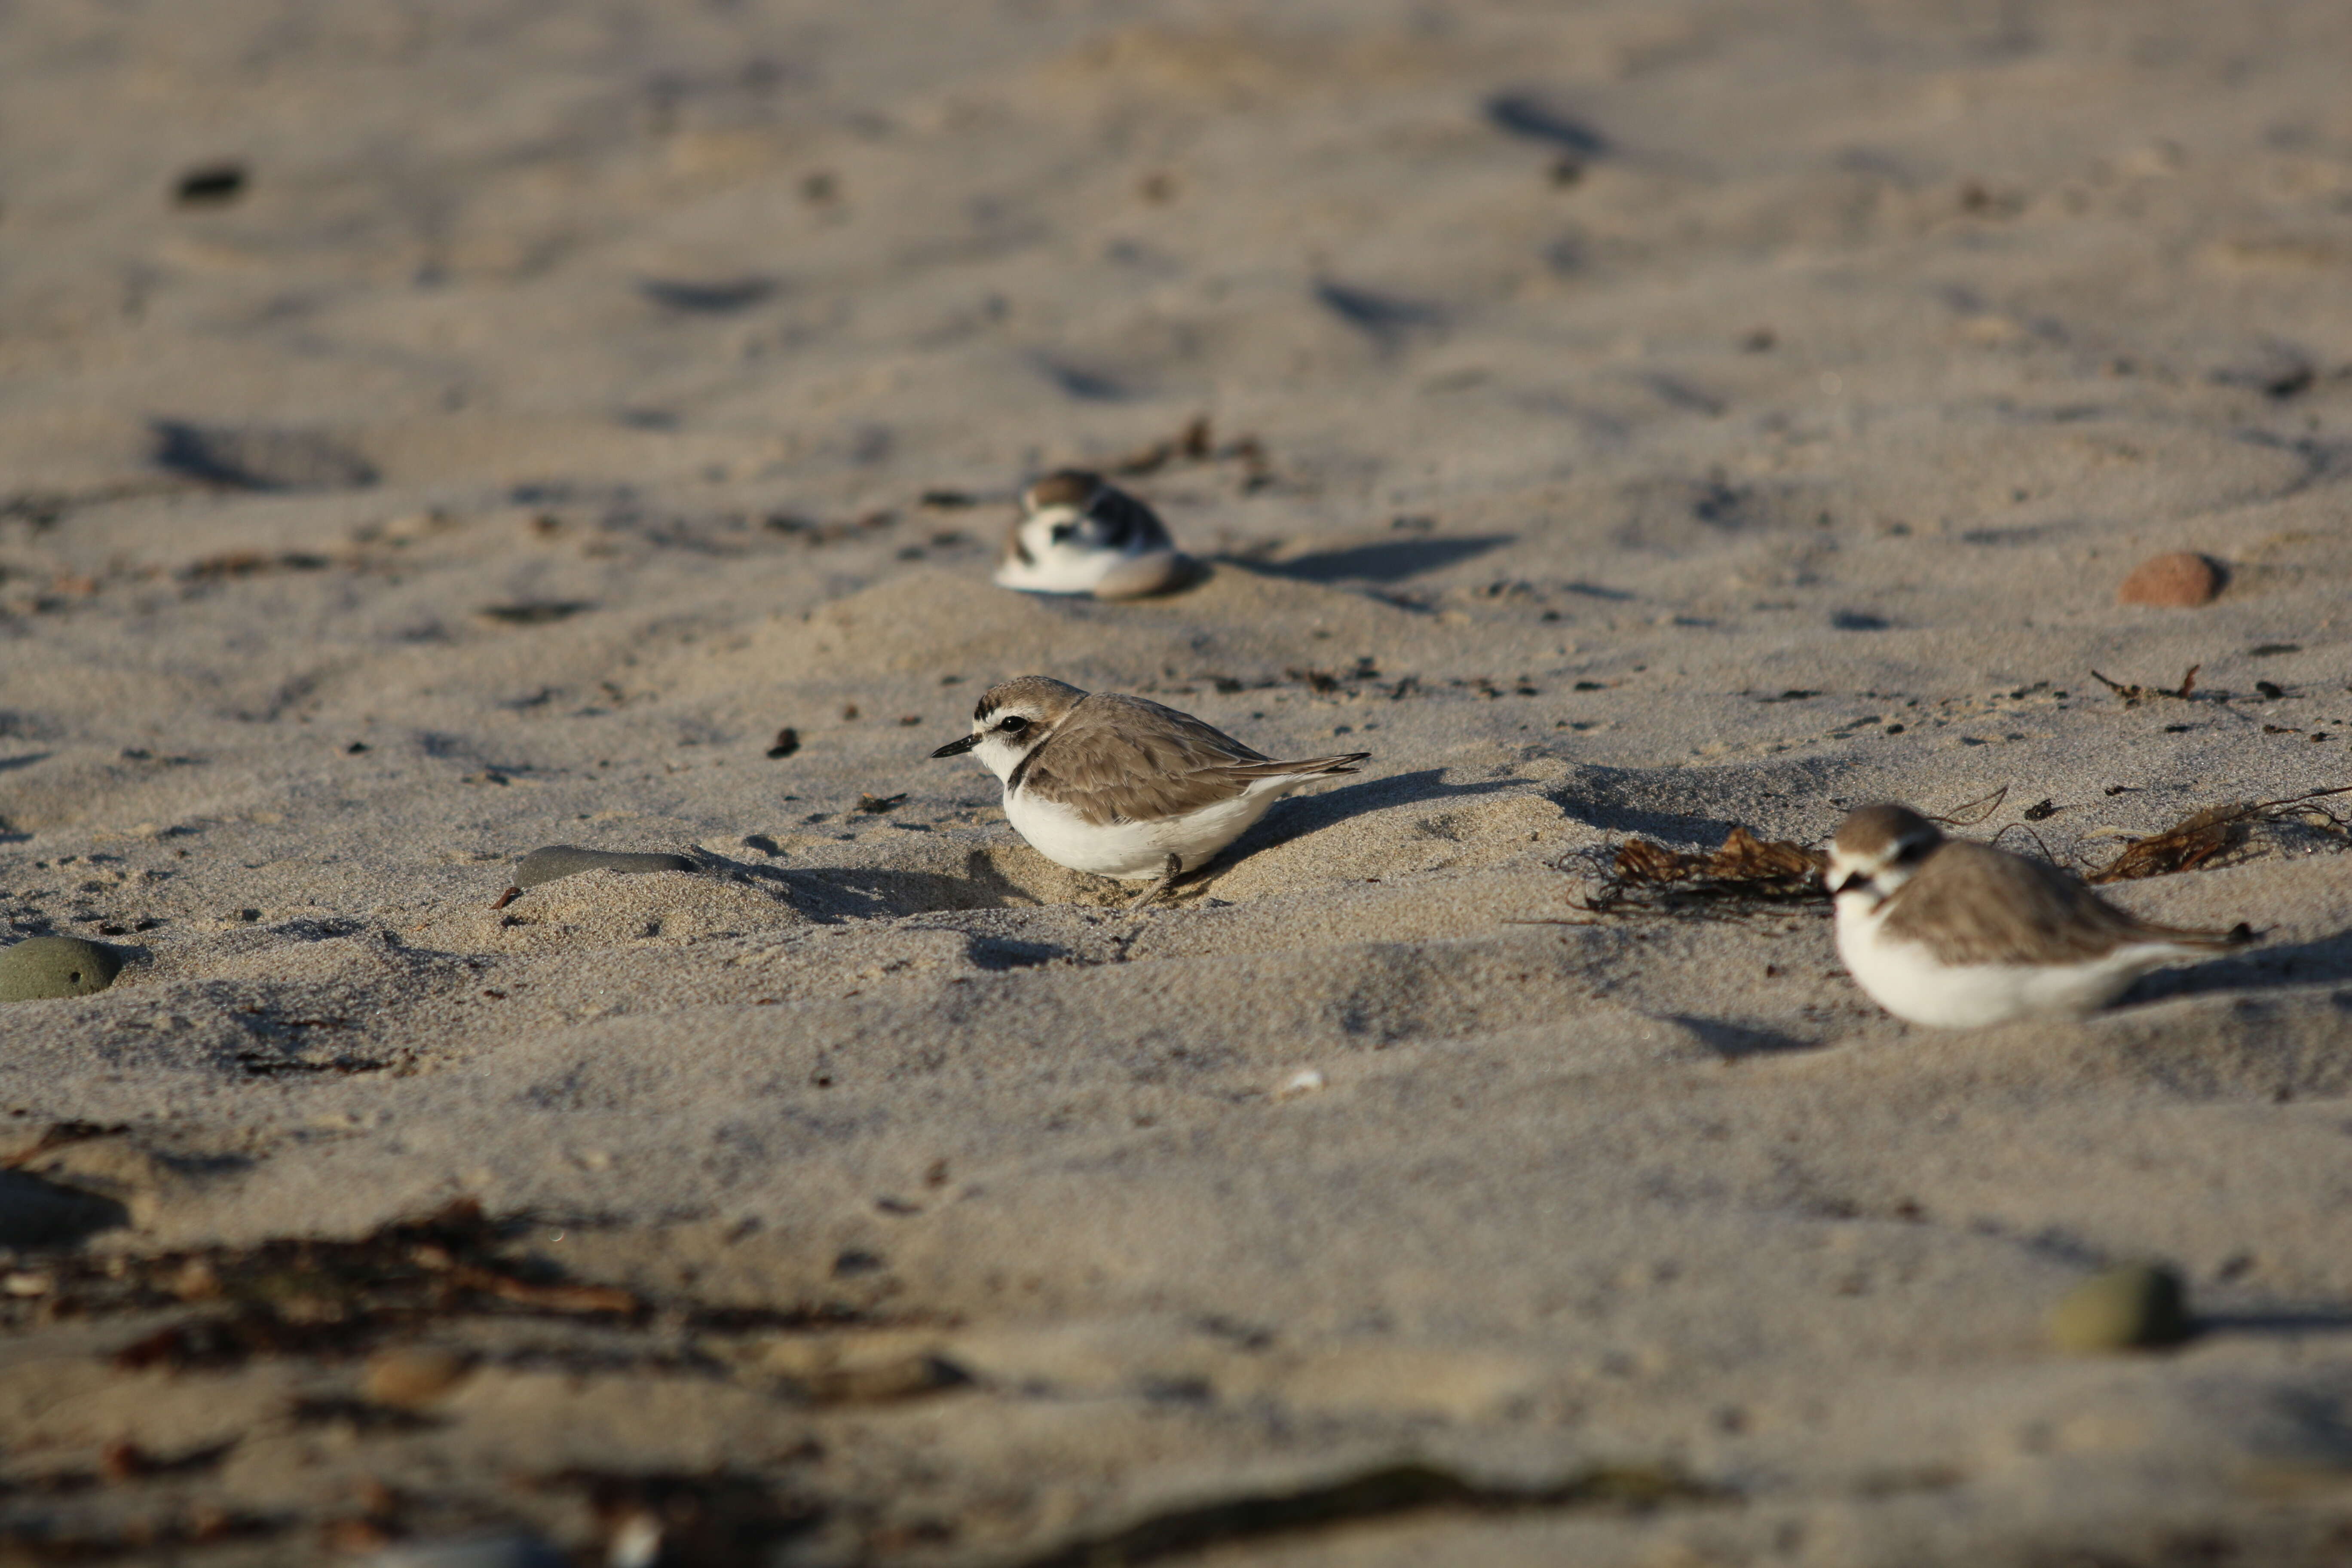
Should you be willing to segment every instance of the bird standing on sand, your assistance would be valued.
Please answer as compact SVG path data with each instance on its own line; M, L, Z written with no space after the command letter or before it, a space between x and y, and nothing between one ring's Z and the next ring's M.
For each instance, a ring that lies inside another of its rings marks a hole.
M1130 907L1148 905L1180 875L1202 866L1258 820L1276 800L1318 777L1351 773L1370 753L1350 753L1298 761L1275 762L1192 716L1135 696L1086 692L1049 677L1025 676L992 687L977 702L971 734L936 749L934 758L971 752L1003 782L1006 816L1024 839L1046 858L1073 869L1125 880L1158 879Z
M994 579L1000 585L1028 592L1088 595L1106 600L1129 599L1170 591L1193 580L1197 564L1176 549L1163 523L1150 507L1090 472L1062 469L1031 485L1021 496L1022 515L1011 527Z
M2108 1004L2151 969L2250 943L2253 934L2243 923L2226 933L2148 923L2108 903L2061 869L1988 845L1948 839L1934 823L1901 805L1879 804L1852 811L1835 834L1824 880L1835 901L1837 951L1861 988L1890 1013L1912 1022L1951 1028L1991 1025L2033 1016L2080 1016Z

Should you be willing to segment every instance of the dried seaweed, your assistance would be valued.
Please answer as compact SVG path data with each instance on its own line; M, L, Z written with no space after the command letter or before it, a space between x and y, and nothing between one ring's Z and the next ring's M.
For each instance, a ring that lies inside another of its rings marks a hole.
M496 1313L632 1321L644 1317L646 1304L627 1289L572 1280L551 1267L500 1256L506 1232L470 1201L460 1201L429 1217L391 1225L353 1241L276 1239L247 1247L215 1247L134 1258L68 1255L46 1260L26 1276L40 1284L31 1295L44 1316L88 1316L191 1306L201 1310L137 1339L116 1352L115 1363L124 1369L234 1366L256 1355L289 1354L332 1358L357 1354L386 1336L454 1315Z
M1077 1540L1024 1561L1020 1568L1119 1568L1194 1554L1223 1544L1318 1531L1358 1521L1438 1511L1488 1514L1577 1510L1641 1511L1673 1503L1718 1503L1735 1500L1735 1495L1664 1469L1601 1467L1555 1483L1520 1486L1481 1483L1433 1466L1409 1463L1388 1466L1313 1487L1232 1498L1155 1514L1119 1530Z
M586 601L545 600L519 602L479 606L476 612L486 618L513 626L540 626L562 620L596 607L593 603Z
M1717 850L1703 854L1680 851L1641 838L1630 839L1618 849L1598 892L1583 900L1579 907L1591 913L1687 912L1704 909L1815 901L1822 896L1819 875L1827 859L1821 852L1791 841L1759 839L1745 826L1735 826Z
M139 1521L105 1533L81 1533L52 1528L48 1521L37 1520L0 1522L0 1564L89 1563L139 1557L151 1561L180 1561L179 1554L192 1549L264 1541L283 1534L292 1526L283 1519L197 1504L180 1514Z
M1144 478L1177 461L1193 464L1233 461L1243 465L1244 489L1254 491L1272 482L1271 467L1263 445L1255 436L1244 436L1220 444L1214 441L1210 417L1204 414L1194 416L1173 437L1162 438L1116 458L1104 467L1115 478Z
M1974 799L1940 815L1929 814L1929 819L1947 826L1971 826L1985 820L2000 808L2009 792L2009 786L2004 784L1987 795ZM2032 819L2032 813L2030 809L2027 816Z
M2086 875L2088 883L2101 884L2192 871L2244 845L2256 824L2308 810L2318 812L2343 827L2343 820L2310 804L2322 798L2352 793L2352 784L2272 801L2218 805L2200 810L2162 831L2127 842L2119 854L2103 867Z
M1176 437L1155 441L1112 461L1108 466L1110 473L1119 477L1147 476L1180 458L1192 462L1207 461L1213 455L1212 426L1208 415L1195 416Z
M848 521L825 521L786 511L770 512L761 521L766 530L793 538L809 546L825 545L854 538L859 534L893 526L898 521L895 512L877 509ZM926 492L922 504L931 506L956 504L979 504L975 501L950 501L952 491Z
M2210 806L2159 832L2132 841L2108 864L2086 876L2087 882L2099 884L2173 874L2194 869L2245 842L2256 809L2251 803Z
M2134 684L2118 683L2093 668L2090 672L2093 677L2121 697L2126 707L2135 707L2147 699L2159 697L2191 701L2196 678L2202 665L2189 667L2186 671L2178 689L2148 688Z

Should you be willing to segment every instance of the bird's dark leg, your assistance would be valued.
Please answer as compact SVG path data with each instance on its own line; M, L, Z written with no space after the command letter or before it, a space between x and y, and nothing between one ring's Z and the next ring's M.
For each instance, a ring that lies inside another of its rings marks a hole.
M1167 858L1165 869L1161 877L1127 907L1129 911L1139 910L1150 904L1162 893L1167 890L1182 870L1181 856L1171 853Z

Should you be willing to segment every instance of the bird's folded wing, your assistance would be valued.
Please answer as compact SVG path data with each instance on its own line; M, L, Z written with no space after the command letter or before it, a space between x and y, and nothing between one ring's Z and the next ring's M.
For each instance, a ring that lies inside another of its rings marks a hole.
M2080 882L2050 866L1983 845L1962 841L1944 845L1921 874L1906 882L1889 900L1883 931L1887 937L1925 942L1948 963L1974 964L2080 963L2096 960L2122 947L2158 942L2219 947L2234 945L2231 934L2157 925L2108 904Z
M1267 758L1199 720L1142 699L1099 693L1080 705L1035 752L1024 773L1024 789L1038 797L1057 800L1094 825L1182 815L1236 796L1245 789L1249 778L1234 771L1267 763Z

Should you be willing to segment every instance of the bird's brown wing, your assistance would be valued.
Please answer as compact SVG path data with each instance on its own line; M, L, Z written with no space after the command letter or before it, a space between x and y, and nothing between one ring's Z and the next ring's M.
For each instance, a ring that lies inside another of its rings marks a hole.
M1105 692L1089 696L1070 712L1026 761L1019 775L1023 790L1066 805L1096 826L1183 815L1241 795L1254 780L1303 773L1344 771L1363 754L1294 763L1276 763L1196 718L1143 699Z
M1888 937L1923 942L1948 963L1965 964L2073 963L2093 961L2121 947L2147 942L2171 942L2192 947L2226 948L2245 940L2241 933L2182 929L2145 921L2105 901L2082 883L2055 868L1982 844L1954 840L1939 847L1922 868L1888 900L1883 932Z

